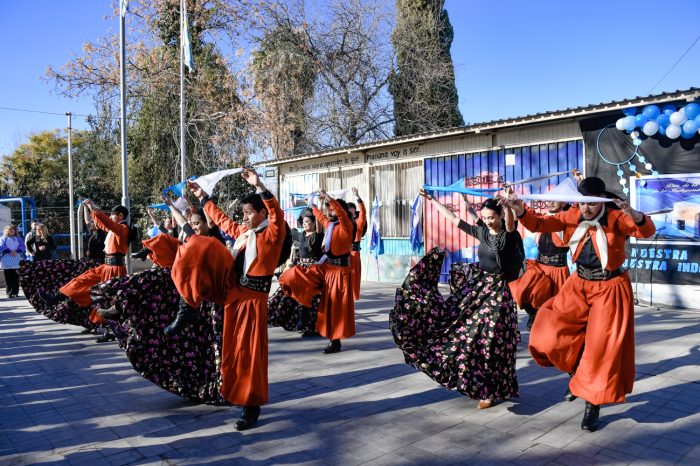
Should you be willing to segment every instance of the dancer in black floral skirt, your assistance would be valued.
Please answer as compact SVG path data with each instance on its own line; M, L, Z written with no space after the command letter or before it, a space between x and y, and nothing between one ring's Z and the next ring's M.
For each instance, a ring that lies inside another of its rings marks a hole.
M515 365L517 344L520 339L516 307L507 284L521 273L524 256L522 241L517 231L510 209L503 209L496 199L488 199L481 207L482 220L470 208L470 215L477 220L476 225L470 225L456 217L449 209L421 190L421 194L462 230L480 240L478 251L479 264L454 263L452 267L450 283L452 294L444 299L436 287L445 254L438 248L433 249L410 271L401 288L397 290L395 306L390 315L391 329L397 344L403 351L407 362L423 372L448 389L455 389L471 398L479 400L478 409L490 408L495 401L519 396Z
M92 308L82 308L71 300L67 300L54 305L48 305L37 295L40 290L55 292L61 287L84 272L100 264L90 259L80 260L49 260L34 262L24 261L20 262L20 281L23 291L29 302L37 312L58 323L82 326L91 331L98 326L88 319Z
M197 318L182 324L175 334L165 337L164 329L175 320L181 309L181 298L171 277L171 268L180 245L179 240L169 235L162 234L143 241L145 251L156 265L152 269L127 276L112 279L93 288L92 292L93 298L102 307L98 313L108 321L134 369L148 380L170 392L190 400L217 405L228 404L220 392L221 382L221 350L223 307L204 301L196 313ZM223 244L218 227L210 228L204 213L199 211L190 214L189 223L179 211L175 211L174 216L188 236L197 235L213 237Z
M117 317L108 321L134 369L148 380L164 389L189 400L216 405L228 404L220 393L221 379L220 371L223 307L205 301L200 308L198 321L185 326L177 335L165 338L162 330L175 319L180 298L170 275L171 269L155 266L152 269L112 279L93 288L92 296L105 309L116 304L120 312Z
M268 300L268 325L281 327L288 331L298 330L304 337L318 335L315 329L317 316L317 310L321 295L315 297L310 308L302 305L284 293L280 287ZM310 211L302 217L302 225L303 231L292 230L293 241L298 251L298 256L292 259L292 266L306 268L313 264L317 263L322 255L323 234L322 229Z

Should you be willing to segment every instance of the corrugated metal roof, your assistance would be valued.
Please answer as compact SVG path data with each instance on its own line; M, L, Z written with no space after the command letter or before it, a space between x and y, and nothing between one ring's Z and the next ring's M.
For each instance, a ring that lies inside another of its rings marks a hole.
M642 105L667 102L684 99L695 99L700 97L700 88L693 87L686 90L680 90L645 96L639 96L632 98L564 109L520 116L472 124L464 126L370 142L356 145L337 148L312 153L295 155L285 158L261 162L255 165L273 166L283 164L288 162L347 153L366 151L371 149L388 146L472 133L480 133L515 126L541 123L561 119L566 119Z

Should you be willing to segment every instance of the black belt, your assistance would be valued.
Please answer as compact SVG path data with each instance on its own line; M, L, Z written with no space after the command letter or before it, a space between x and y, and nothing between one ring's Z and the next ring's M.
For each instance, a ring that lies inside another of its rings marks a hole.
M562 267L567 265L566 253L560 254L547 254L539 253L536 261L545 265L553 266Z
M105 264L111 266L121 266L125 265L125 256L123 255L114 255L108 254L105 258Z
M328 257L325 263L330 264L328 265L345 266L349 266L349 258L348 254L343 256L337 257L332 258Z
M248 288L254 291L269 293L271 286L272 276L255 277L246 275L243 275L239 280L240 285L244 287Z
M617 269L610 271L599 268L591 268L581 265L577 264L576 268L577 273L580 278L591 281L606 281L619 276L625 271L621 267Z
M361 251L360 243L359 241L357 242L353 242L352 245L352 251Z

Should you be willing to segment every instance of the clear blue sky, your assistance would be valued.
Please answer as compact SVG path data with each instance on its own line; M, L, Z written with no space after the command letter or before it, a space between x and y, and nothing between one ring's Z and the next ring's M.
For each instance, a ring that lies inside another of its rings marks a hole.
M447 0L447 7L455 33L452 50L461 110L466 122L478 122L646 95L700 34L700 0L590 0L583 2L548 0ZM0 28L3 45L0 49L0 62L4 66L0 83L0 106L56 112L92 113L92 98L69 100L53 94L51 85L42 79L48 64L57 67L67 62L72 52L80 53L83 42L117 29L116 20L109 22L102 18L111 12L111 0L0 0ZM0 155L9 153L32 132L66 126L66 117L0 110ZM700 87L700 41L653 92ZM74 127L85 127L84 119L75 118Z

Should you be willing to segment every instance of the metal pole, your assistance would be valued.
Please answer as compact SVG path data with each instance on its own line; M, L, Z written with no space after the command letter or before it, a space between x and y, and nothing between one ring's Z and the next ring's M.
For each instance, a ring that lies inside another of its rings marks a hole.
M185 125L185 111L184 88L184 59L183 34L185 34L183 20L184 16L185 0L180 0L180 152L181 174L181 181L186 180L186 148Z
M75 242L75 223L74 200L73 170L72 153L72 113L68 112L66 114L68 118L68 177L69 199L69 231L71 258L76 259Z
M85 208L81 203L78 207L76 215L76 219L77 245L77 259L83 259L83 209Z
M121 75L120 90L121 103L120 116L121 161L122 179L122 203L131 213L130 200L128 190L128 173L127 156L126 133L126 89L125 38L125 20L124 15L120 14L120 77ZM126 261L127 272L131 274L131 265L130 254L127 254Z

